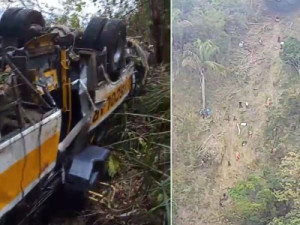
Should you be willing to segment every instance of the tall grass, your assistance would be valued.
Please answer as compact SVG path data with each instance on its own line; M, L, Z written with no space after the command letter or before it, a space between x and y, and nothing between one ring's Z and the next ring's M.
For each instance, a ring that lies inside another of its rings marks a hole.
M107 192L107 188L99 186L98 193L103 194L103 198L93 204L93 215L97 214L97 224L132 224L136 225L147 224L170 224L170 113L170 78L168 66L160 66L151 68L143 96L133 97L127 101L119 111L114 113L107 137L111 137L103 145L108 147L114 151L109 162L109 172L113 177L109 183L111 190Z

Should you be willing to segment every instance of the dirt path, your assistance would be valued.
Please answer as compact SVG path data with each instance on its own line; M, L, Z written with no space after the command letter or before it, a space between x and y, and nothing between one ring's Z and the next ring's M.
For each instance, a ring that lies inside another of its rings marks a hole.
M246 82L229 86L226 91L224 89L217 91L211 103L212 112L215 112L212 119L213 124L207 137L204 141L205 148L216 151L215 156L220 163L216 166L212 166L214 171L202 170L198 170L199 175L195 175L195 179L191 185L195 186L195 190L199 190L203 191L200 199L198 203L193 209L186 205L178 209L179 217L179 224L202 225L206 225L229 224L222 218L226 208L219 205L219 200L223 193L228 193L228 191L237 181L246 178L253 171L257 168L257 163L264 145L263 133L267 118L266 113L268 109L265 105L267 98L271 98L273 104L277 104L280 93L280 79L281 63L279 56L280 50L280 46L277 42L278 36L281 36L282 24L276 22L271 18L266 18L265 24L253 25L244 40L245 44L245 49L239 48L236 53L240 60L245 63L240 65L240 71L246 71ZM245 102L249 102L249 108L239 108L239 101ZM247 123L247 126L240 126L242 132L238 135L237 124ZM188 135L187 142L194 141L192 135ZM236 162L236 154L240 153L240 160ZM243 141L247 141L247 145L242 146ZM224 96L225 91L230 93L228 96ZM262 45L258 42L260 37L262 40ZM249 134L250 130L253 134L251 138ZM172 110L176 114L176 108ZM176 140L174 146L176 150ZM231 204L230 200L226 203ZM207 185L202 188L201 185ZM203 177L211 177L208 179Z
M268 97L276 104L278 91L274 86L278 78L278 74L273 74L277 69L273 68L279 58L279 53L277 41L277 38L280 34L280 26L278 23L270 22L268 26L272 27L272 31L262 35L264 46L260 45L257 40L256 29L250 30L249 37L244 41L253 44L253 53L247 58L251 65L249 69L249 84L244 86L242 90L238 93L238 97L241 101L249 103L249 108L246 108L244 104L242 109L238 109L238 102L235 102L234 107L229 109L236 118L236 121L230 121L227 123L221 122L220 125L222 127L224 135L224 158L222 164L219 169L220 185L220 190L225 190L233 186L234 183L244 175L245 170L252 168L252 164L257 157L258 148L263 145L262 141L263 131L266 121L266 111L268 110L265 104ZM235 158L237 152L240 154L241 158L238 162ZM240 135L238 135L238 129L237 125L238 123L241 130ZM246 146L242 146L243 141L247 142ZM259 65L257 62L259 59L263 59ZM242 126L241 123L247 123L247 126ZM228 161L230 161L231 166L228 166ZM249 133L252 132L252 138Z
M253 27L250 31L248 35L244 40L251 52L247 57L246 61L249 62L248 67L248 84L243 85L240 90L236 95L235 102L229 105L230 117L236 117L236 120L224 121L219 121L219 125L214 128L211 132L222 130L224 147L222 164L219 166L218 171L214 180L215 184L215 190L209 196L211 208L209 209L210 213L219 211L218 215L222 215L222 211L224 208L219 205L219 199L215 199L217 195L220 199L221 193L228 193L228 190L239 180L246 178L250 172L257 169L257 163L264 144L263 133L267 118L266 113L268 109L265 105L267 98L271 98L273 104L277 104L279 91L275 86L280 80L278 70L280 60L279 58L280 48L277 40L281 33L281 29L280 24L270 20L265 23L262 27ZM226 224L222 219L214 221L204 221L198 224L214 225L218 221L219 224ZM242 110L238 106L238 101L249 102L249 109L244 104ZM264 26L272 30L259 34L262 30ZM236 154L240 154L240 160L236 161ZM241 131L238 136L238 127L238 123ZM260 37L262 40L262 45L258 42ZM241 123L247 123L247 126L241 126ZM242 144L244 141L247 142L243 147Z

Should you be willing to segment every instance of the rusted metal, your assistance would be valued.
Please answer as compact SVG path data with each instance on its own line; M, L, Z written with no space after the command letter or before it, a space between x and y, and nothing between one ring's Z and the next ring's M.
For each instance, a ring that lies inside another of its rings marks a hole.
M30 50L42 47L51 46L55 43L54 42L55 38L59 35L56 33L50 33L34 38L27 42L24 46L25 49L27 50L32 49Z

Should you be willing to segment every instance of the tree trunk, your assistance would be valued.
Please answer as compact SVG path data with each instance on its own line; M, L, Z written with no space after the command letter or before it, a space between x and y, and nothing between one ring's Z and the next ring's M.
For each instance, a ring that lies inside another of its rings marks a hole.
M205 113L206 108L206 103L205 88L205 73L203 69L202 68L200 74L201 78L202 92L202 108L204 111L204 115L206 112Z
M152 38L154 44L156 63L160 64L161 63L169 63L170 61L170 1L168 0L152 0L150 1L151 11L151 19L152 23L151 23L150 27Z
M161 13L161 2L158 0L152 0L150 1L151 7L151 17L152 23L150 26L151 34L153 39L155 52L156 63L160 64L163 60L163 55L162 46L161 46L163 42L162 41L162 32Z
M163 62L166 63L170 63L170 55L171 57L170 44L171 35L170 28L170 0L164 0L164 5L163 16L164 14L163 20L164 24L163 29Z

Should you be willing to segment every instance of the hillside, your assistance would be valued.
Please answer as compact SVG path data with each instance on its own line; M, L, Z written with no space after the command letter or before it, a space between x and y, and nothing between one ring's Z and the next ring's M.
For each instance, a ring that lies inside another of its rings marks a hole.
M196 69L192 67L184 67L182 63L186 57L184 53L180 55L180 49L173 51L173 57L178 63L173 65L173 168L173 192L175 207L174 215L176 224L197 224L201 225L230 224L253 225L262 224L298 224L287 221L291 213L298 209L298 195L293 191L299 188L297 181L289 183L284 181L295 179L294 173L299 171L298 164L292 166L293 158L298 159L299 149L299 142L295 136L298 131L298 126L294 124L300 119L295 108L299 100L297 72L282 60L282 55L285 50L281 48L281 41L287 42L288 37L299 37L299 16L297 11L288 15L284 12L275 10L258 1L245 2L241 1L233 2L211 1L211 3L194 3L194 10L204 11L200 22L204 23L206 12L215 12L201 34L201 24L196 24L195 14L180 13L175 27L180 27L181 21L190 21L195 31L199 28L199 36L186 37L183 47L183 52L188 50L190 43L198 37L203 41L210 40L221 50L214 60L226 68L226 73L222 74L216 70L210 71L206 77L206 103L211 112L210 116L204 119L198 114L202 107L201 94L201 87ZM214 29L214 37L206 31ZM295 130L290 130L293 123ZM287 117L293 114L293 119ZM295 220L299 217L292 215ZM287 168L293 172L288 173Z

